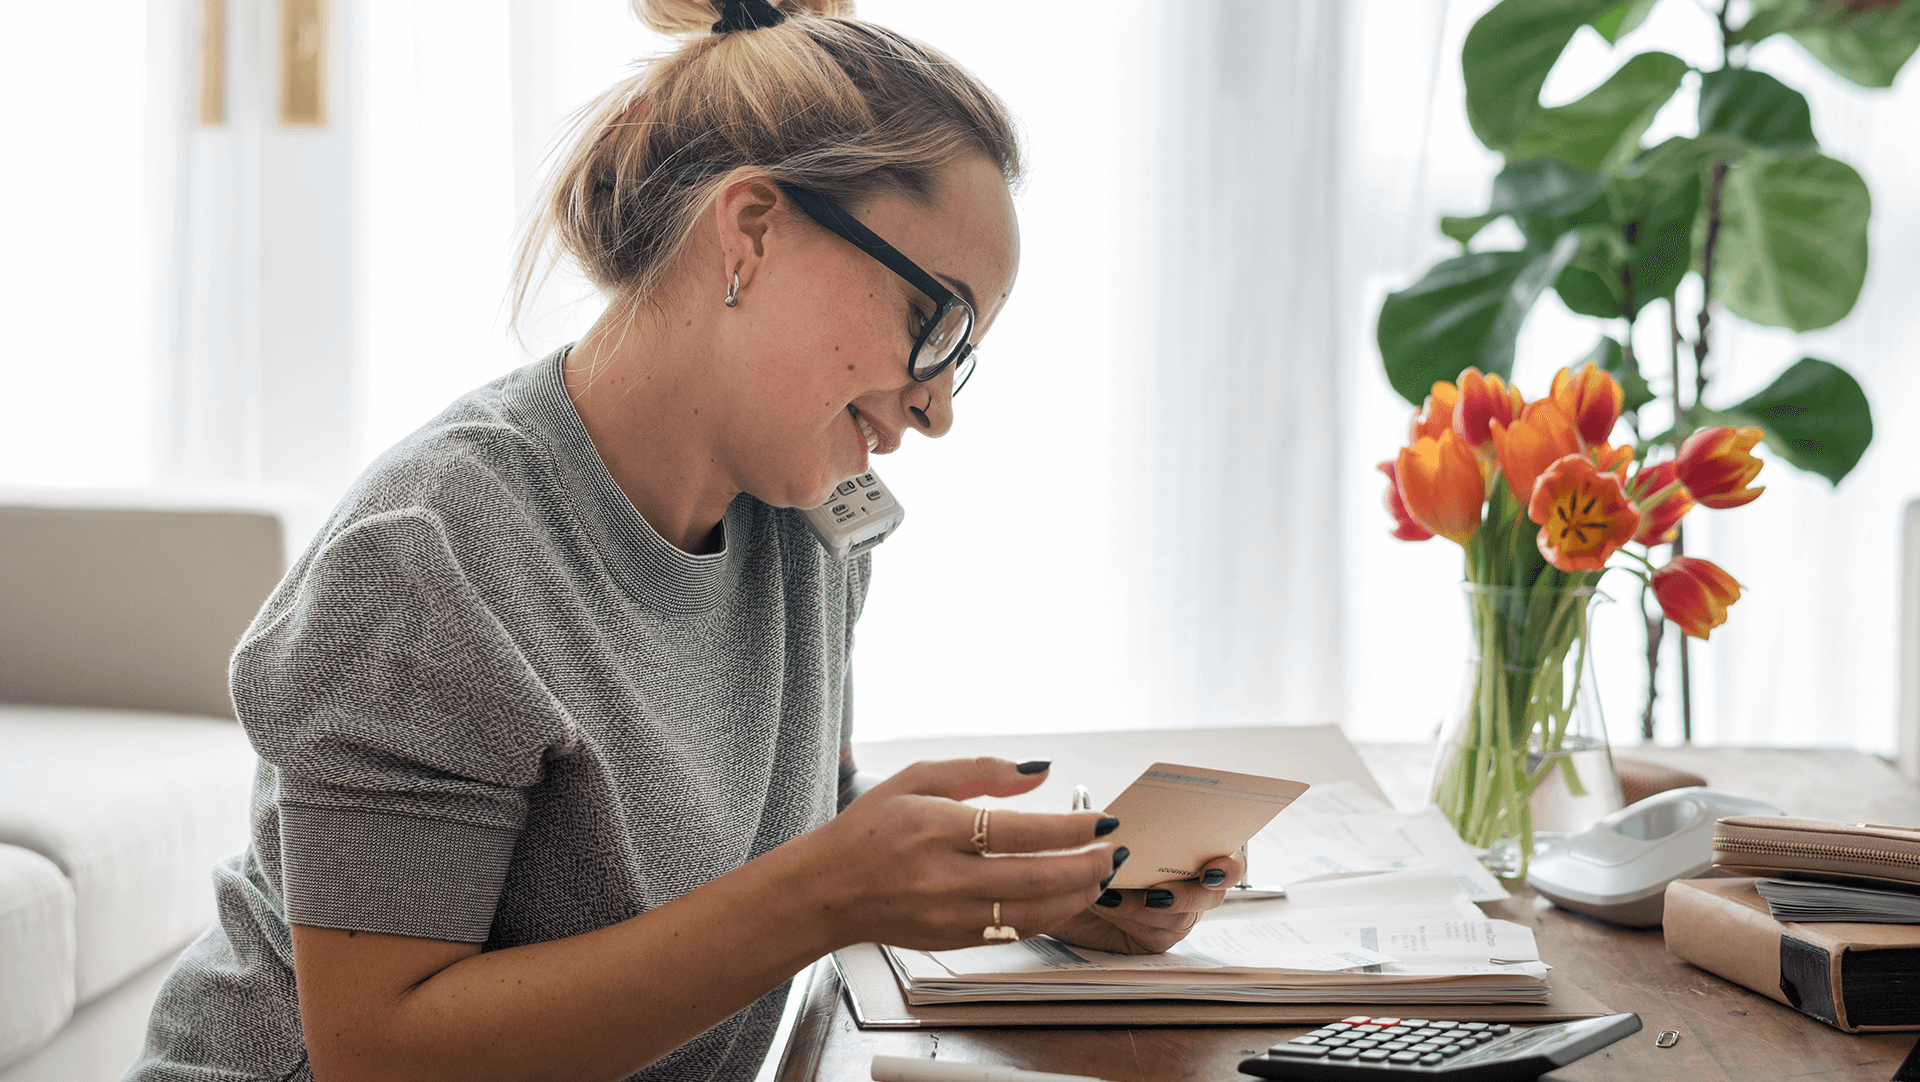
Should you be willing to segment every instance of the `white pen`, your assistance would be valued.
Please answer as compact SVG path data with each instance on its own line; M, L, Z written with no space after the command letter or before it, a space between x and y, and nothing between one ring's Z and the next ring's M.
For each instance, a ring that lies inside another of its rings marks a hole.
M875 1055L872 1060L871 1077L877 1082L1106 1082L1093 1077L1031 1071L1001 1066L890 1055Z

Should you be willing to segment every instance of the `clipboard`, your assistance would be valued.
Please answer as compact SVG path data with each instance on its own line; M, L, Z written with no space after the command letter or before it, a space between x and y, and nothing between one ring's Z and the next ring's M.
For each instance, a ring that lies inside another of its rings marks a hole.
M860 1029L903 1029L1056 1026L1192 1027L1197 1026L1298 1026L1333 1022L1357 1013L1402 1012L1418 1004L1370 1004L1308 1003L1256 1004L1178 1000L1055 1001L910 1005L880 947L863 943L834 952L831 958L854 1020ZM1548 973L1549 1004L1476 1004L1453 1002L1431 1005L1435 1015L1458 1021L1545 1023L1597 1017L1614 1013L1555 969Z

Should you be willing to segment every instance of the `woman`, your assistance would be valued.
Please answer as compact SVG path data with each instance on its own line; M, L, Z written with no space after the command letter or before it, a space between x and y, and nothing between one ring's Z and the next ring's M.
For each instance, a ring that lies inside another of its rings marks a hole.
M137 1079L730 1079L751 1077L765 1054L791 975L829 951L859 941L944 949L1041 932L1112 950L1163 951L1239 876L1232 857L1213 862L1206 880L1126 893L1103 889L1126 854L1100 839L1118 824L1100 813L979 815L959 800L1031 790L1048 765L984 759L918 764L851 800L847 658L871 563L830 559L794 508L813 507L912 431L937 438L952 426L952 394L1013 286L1019 242L1007 185L1020 171L1012 125L994 96L940 53L848 16L836 0L780 10L760 0L637 2L651 26L695 38L606 95L588 117L525 250L522 291L549 243L586 271L610 303L583 341L465 396L363 475L244 636L232 666L236 709L261 757L251 848L215 869L222 921L183 955L158 1002ZM946 666L930 633L929 693Z

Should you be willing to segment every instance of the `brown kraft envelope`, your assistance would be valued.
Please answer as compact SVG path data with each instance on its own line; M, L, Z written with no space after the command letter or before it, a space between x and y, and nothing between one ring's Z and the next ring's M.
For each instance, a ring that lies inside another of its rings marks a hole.
M1121 822L1107 840L1130 849L1130 857L1109 885L1117 889L1137 889L1168 881L1195 879L1206 862L1236 852L1256 833L1310 787L1306 783L1184 765L1155 763L1104 809Z

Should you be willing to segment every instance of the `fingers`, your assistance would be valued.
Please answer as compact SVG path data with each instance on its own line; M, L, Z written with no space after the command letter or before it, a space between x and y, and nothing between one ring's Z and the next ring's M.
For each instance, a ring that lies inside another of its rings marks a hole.
M1081 847L1110 833L1120 824L1117 819L1096 811L1052 814L1020 812L1007 809L990 809L986 827L986 849L993 854L1033 853ZM979 808L963 808L968 816L964 848L972 849L972 831Z
M1239 853L1214 859L1202 868L1200 882L1202 886L1224 897L1225 892L1243 879L1246 871L1244 849Z
M881 785L895 791L946 797L953 800L962 801L981 796L1013 796L1030 791L1046 780L1049 763L1043 760L1018 763L993 757L918 762L904 769Z
M1069 851L1030 855L1018 854L985 858L976 857L959 867L968 891L1001 900L1025 900L1071 896L1079 909L1091 903L1127 858L1126 850L1102 845Z

